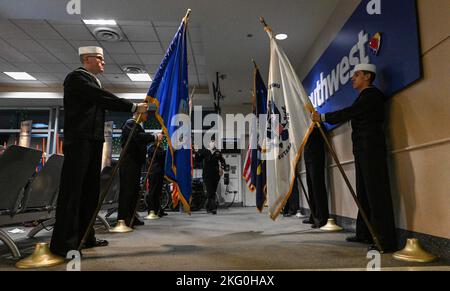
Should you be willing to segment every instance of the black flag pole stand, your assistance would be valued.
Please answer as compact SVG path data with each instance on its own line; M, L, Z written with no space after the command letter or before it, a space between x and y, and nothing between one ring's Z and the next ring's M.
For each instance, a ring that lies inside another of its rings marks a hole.
M322 128L320 123L316 121L316 126L317 126L324 140L328 150L335 162L343 178L360 212L361 216L369 231L377 247L382 254L384 252L380 242L376 233L368 218L366 213L362 207L352 186L339 160L336 153L333 148Z

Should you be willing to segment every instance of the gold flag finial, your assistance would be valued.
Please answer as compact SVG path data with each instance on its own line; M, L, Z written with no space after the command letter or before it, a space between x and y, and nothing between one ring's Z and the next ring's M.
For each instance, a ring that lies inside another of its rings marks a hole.
M186 16L185 14L184 21L187 22L189 18L192 11L190 8L188 10L187 8Z

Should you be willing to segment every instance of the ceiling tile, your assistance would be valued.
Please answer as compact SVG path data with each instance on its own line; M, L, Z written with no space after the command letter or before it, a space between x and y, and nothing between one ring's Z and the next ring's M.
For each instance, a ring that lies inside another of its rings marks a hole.
M14 24L7 20L3 20L1 21L0 22L0 37L8 40L11 39L30 39L30 37Z
M54 56L47 52L24 52L25 53L23 54L27 56L35 62L38 63L60 63L60 61Z
M176 22L162 21L153 21L154 26L157 27L173 27L178 28L180 26L180 22Z
M89 40L91 41L85 40L71 40L69 41L77 50L79 47L86 46L100 46L99 42L98 42L95 40Z
M36 39L45 40L59 40L63 38L50 26L50 25L45 22L41 22L37 21L38 22L31 21L33 22L14 21L18 26L24 30L27 34Z
M139 57L145 65L158 65L161 63L164 56L162 55L156 55L138 54Z
M204 56L201 56L197 55L196 57L195 55L195 60L196 64L202 66L206 66L206 60Z
M133 54L135 53L133 49L129 43L127 42L100 42L101 46L110 54Z
M38 42L41 43L39 44L48 50L48 51L53 52L73 52L75 49L73 45L65 40L42 40Z
M146 25L148 26L121 26L122 30L130 41L158 41L158 39L156 35L152 26L150 25Z
M141 64L141 62L139 58L135 55L129 54L114 54L110 56L115 60L116 63L120 65L131 64Z
M34 63L15 63L15 66L22 71L24 71L30 73L41 72L45 72L46 70L39 65Z
M117 65L113 63L106 63L105 68L105 73L116 74L118 74L123 73L122 69Z
M191 42L200 42L202 41L201 32L200 28L194 28L190 27L188 30L189 38Z
M78 53L74 50L72 49L71 51L61 52L62 51L53 52L53 55L59 60L64 63L75 63L79 62L79 57Z
M163 53L160 42L131 42L131 43L135 50L137 54L163 54Z
M160 65L158 64L146 64L145 66L145 70L149 73L154 75L158 69Z
M72 69L65 65L60 63L42 63L44 64L40 64L46 71L47 72L55 74L56 76L60 76L62 74L67 74L74 69L78 67L74 67ZM77 66L79 67L80 65Z
M127 75L123 74L102 74L102 76L106 78L108 80L115 83L118 82L129 82L130 80Z
M9 64L5 62L0 62L0 71L2 72L21 71L23 70L19 68L18 67L11 64Z
M95 40L95 39L86 27L82 24L78 25L54 25L54 28L66 39L71 41L76 40Z
M207 67L206 66L198 65L196 67L196 72L197 70L198 74L206 74L207 70Z
M177 27L156 27L156 30L159 37L162 42L169 42L172 40L174 36L177 31Z
M40 44L33 40L20 40L16 39L14 40L9 40L8 42L9 44L20 52L32 52L45 53L46 51Z
M204 52L203 43L197 42L193 42L190 44L190 48L193 50L194 54L199 55L204 55ZM190 50L189 47L188 50Z

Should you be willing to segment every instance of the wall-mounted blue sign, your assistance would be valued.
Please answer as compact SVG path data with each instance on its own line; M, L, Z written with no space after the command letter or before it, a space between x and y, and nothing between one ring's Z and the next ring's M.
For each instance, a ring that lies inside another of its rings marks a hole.
M351 79L354 66L360 63L372 63L376 65L378 73L375 85L381 89L387 96L391 96L420 78L421 74L420 53L416 4L415 0L363 0L312 69L303 81L305 89L314 105L320 113L335 111L352 105L359 94L352 88Z

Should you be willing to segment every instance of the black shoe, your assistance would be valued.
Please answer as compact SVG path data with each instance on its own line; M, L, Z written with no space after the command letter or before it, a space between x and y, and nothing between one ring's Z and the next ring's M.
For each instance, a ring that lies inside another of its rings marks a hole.
M377 251L381 253L381 254L392 253L396 252L397 250L398 249L394 246L389 246L383 247L383 251L379 251L381 250L374 244L372 245L370 245L367 249L368 253L370 251Z
M159 217L167 216L169 214L165 213L167 212L162 211L158 212L158 214Z
M108 244L110 243L106 240L96 239L95 242L92 242L86 243L84 248L86 249L87 248L102 247L110 245Z
M146 225L145 224L145 223L139 219L135 218L133 222L133 227L136 226Z
M313 224L313 220L312 222L309 218L307 219L306 219L302 221L304 225L305 224Z
M207 213L212 213L210 214L216 215L217 213L217 211L215 210L208 210Z
M293 216L289 213L285 213L284 212L283 217L290 217Z
M348 242L356 243L371 244L373 243L372 239L362 239L356 236L350 236L352 237L347 237L346 240Z

